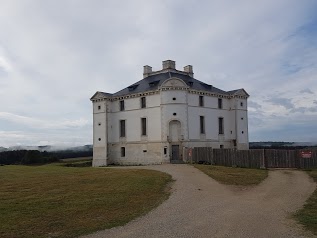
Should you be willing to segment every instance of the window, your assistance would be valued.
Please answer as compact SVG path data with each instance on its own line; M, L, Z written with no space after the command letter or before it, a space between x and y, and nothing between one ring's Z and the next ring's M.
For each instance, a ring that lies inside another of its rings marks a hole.
M125 126L125 120L120 120L120 137L125 137L126 136L126 132L125 129L126 131Z
M199 96L199 106L203 107L204 105L204 97L203 96Z
M101 126L101 123L98 123L98 126Z
M174 98L173 96L173 100L176 100L175 96Z
M243 107L243 102L240 102L240 106Z
M124 111L125 109L124 100L121 100L120 103L120 111Z
M241 117L241 121L242 120L245 118Z
M178 113L173 113L174 116L178 115L176 114Z
M121 157L125 157L125 147L121 147Z
M221 118L218 118L219 133L220 134L224 134L224 125L223 121L224 123L223 118L219 117Z
M101 108L100 104L98 107L98 110L102 109Z
M200 116L200 132L201 134L205 134L205 123L204 116Z
M164 147L164 155L168 154L167 153L167 147Z
M97 140L101 141L101 138L100 138Z
M223 149L224 147L224 145L220 145L220 149Z
M146 106L146 97L141 97L141 108L145 108Z
M242 134L244 134L244 131L242 131Z
M147 130L146 126L147 128L146 122L146 118L141 118L141 134L142 136L146 136L147 135L147 131L146 128Z
M222 109L222 99L220 98L218 98L218 108L221 109Z

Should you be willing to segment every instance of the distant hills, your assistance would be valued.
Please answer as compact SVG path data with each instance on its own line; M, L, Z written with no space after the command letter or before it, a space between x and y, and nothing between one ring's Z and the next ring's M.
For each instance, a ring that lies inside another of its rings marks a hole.
M6 151L23 150L37 150L41 152L48 151L46 152L63 151L79 151L77 152L91 151L93 147L92 145L88 145L72 147L62 146L56 146L47 145L43 146L13 146L8 148L2 147L0 147L0 152Z
M92 151L93 145L88 145L72 147L62 146L58 146L47 145L43 146L13 146L8 148L2 147L0 145L0 152L6 151L23 150L37 150L41 152L45 152L43 151L49 152L64 151L83 152L88 151ZM281 148L290 147L317 147L317 142L274 142L269 141L265 142L251 142L249 143L250 149L255 148L272 148L283 147Z
M249 145L250 149L291 149L300 149L317 147L317 142L273 142L269 141L267 142L250 142Z

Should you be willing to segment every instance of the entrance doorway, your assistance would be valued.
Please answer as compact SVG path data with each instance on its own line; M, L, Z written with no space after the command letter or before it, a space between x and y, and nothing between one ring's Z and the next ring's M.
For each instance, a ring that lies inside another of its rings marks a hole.
M171 159L172 161L179 160L180 160L179 157L179 145L172 145L172 152Z

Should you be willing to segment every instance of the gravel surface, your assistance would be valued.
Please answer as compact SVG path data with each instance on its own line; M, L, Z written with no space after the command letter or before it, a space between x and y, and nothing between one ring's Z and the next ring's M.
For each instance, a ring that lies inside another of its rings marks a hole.
M148 214L133 221L124 226L101 231L90 235L85 238L99 238L104 237L119 238L124 237L135 238L162 237L166 238L175 237L188 237L192 238L199 237L313 237L309 232L305 232L290 216L295 211L301 207L315 188L315 184L305 172L293 170L273 170L269 172L268 178L259 185L255 187L244 189L240 187L228 186L220 184L192 166L188 165L180 165L167 164L152 166L143 166L138 168L158 170L171 174L175 181L172 187L172 193L169 199Z

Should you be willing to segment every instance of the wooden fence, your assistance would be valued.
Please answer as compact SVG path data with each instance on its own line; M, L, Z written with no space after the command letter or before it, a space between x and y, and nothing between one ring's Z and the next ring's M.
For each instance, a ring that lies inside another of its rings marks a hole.
M303 158L302 151L308 151L306 150L283 150L261 149L244 150L226 149L213 149L210 147L196 147L194 148L184 148L183 155L184 161L194 163L205 163L214 165L218 165L234 167L257 168L297 168L304 169L317 168L317 151L315 150L311 151L311 158Z

